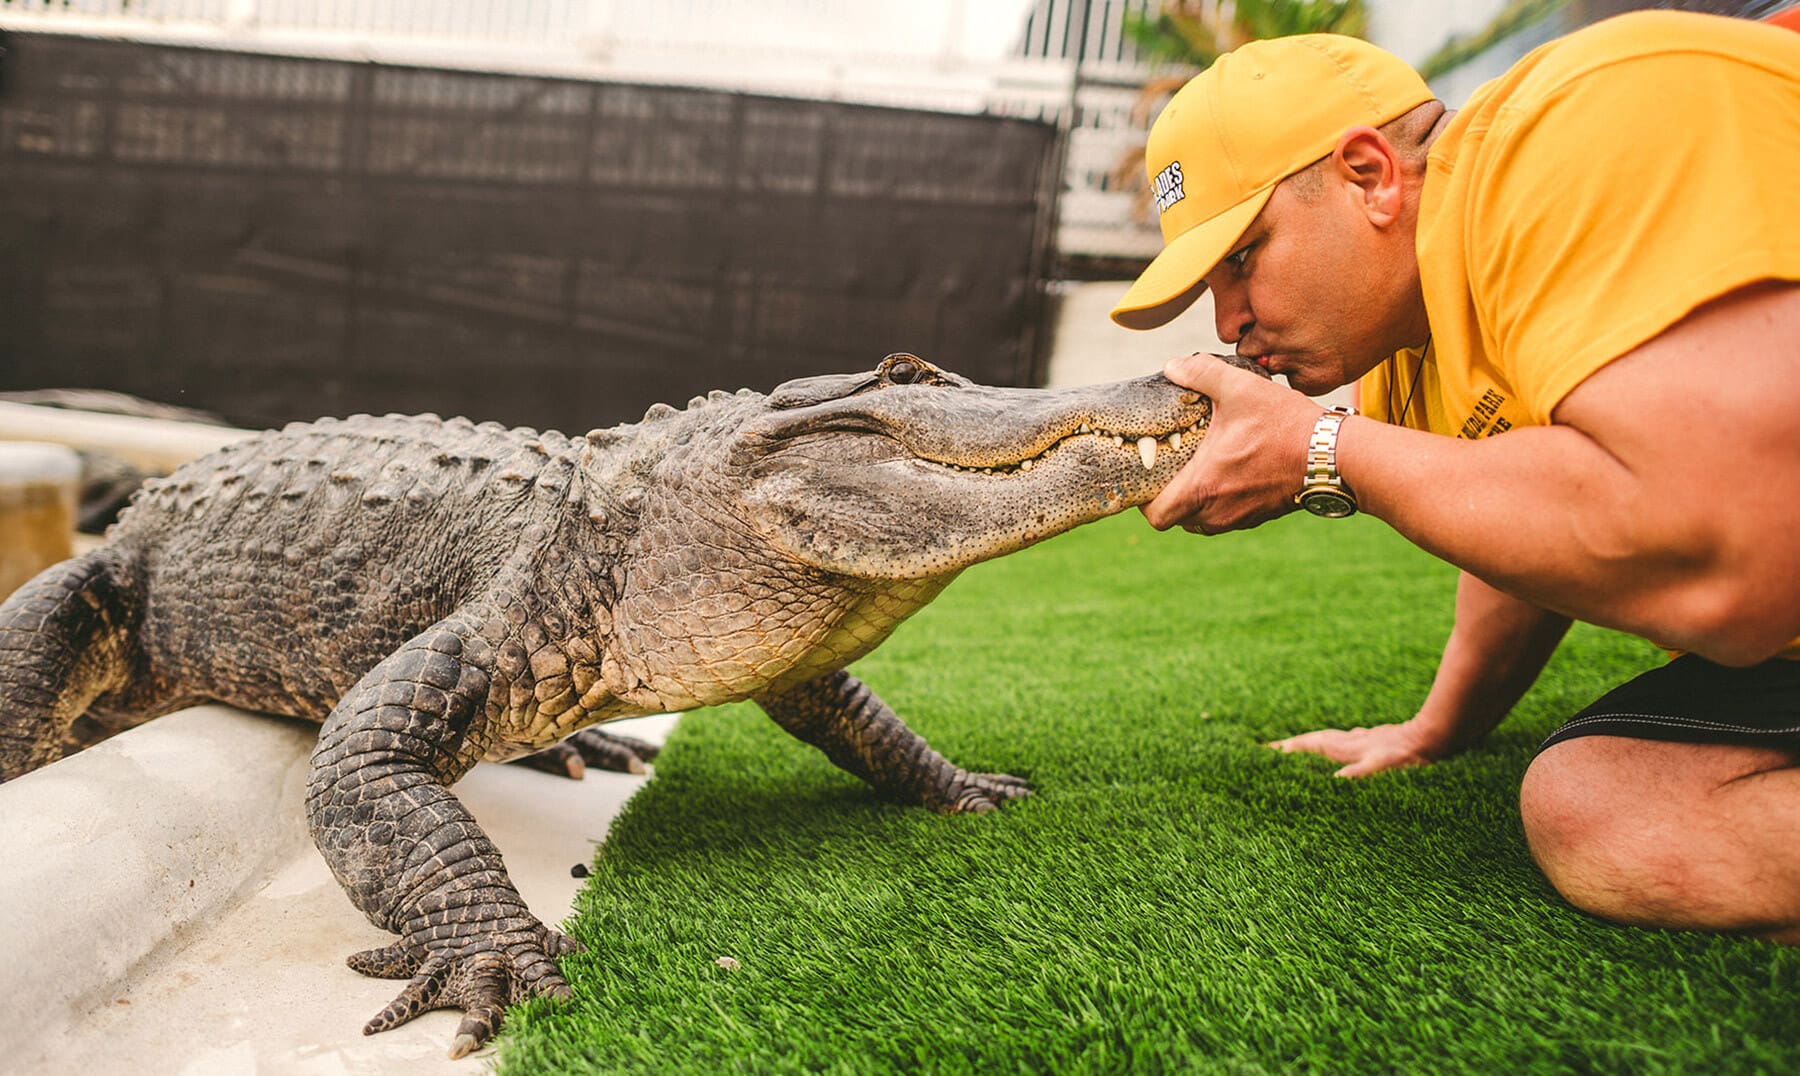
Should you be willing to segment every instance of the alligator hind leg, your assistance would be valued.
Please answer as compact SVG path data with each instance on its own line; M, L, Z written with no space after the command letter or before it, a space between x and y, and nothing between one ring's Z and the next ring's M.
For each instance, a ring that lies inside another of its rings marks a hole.
M0 780L13 778L61 758L65 733L99 695L123 687L131 664L128 655L132 616L112 573L110 562L99 554L89 554L46 569L0 605Z
M757 702L782 727L800 739L822 750L836 765L896 799L946 813L987 812L1007 800L1031 794L1024 780L1010 775L973 773L960 769L936 752L858 679L841 670Z
M646 772L646 765L656 757L660 750L658 746L643 740L591 727L579 731L543 751L514 760L515 764L579 780L583 778L588 767L622 773L641 774Z

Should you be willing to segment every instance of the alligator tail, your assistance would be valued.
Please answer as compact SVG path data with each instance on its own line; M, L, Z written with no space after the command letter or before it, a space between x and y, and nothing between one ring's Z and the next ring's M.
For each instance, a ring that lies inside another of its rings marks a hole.
M60 758L65 733L100 694L123 686L129 676L131 643L136 621L117 578L114 561L100 551L54 565L33 578L0 605L0 780L9 780Z

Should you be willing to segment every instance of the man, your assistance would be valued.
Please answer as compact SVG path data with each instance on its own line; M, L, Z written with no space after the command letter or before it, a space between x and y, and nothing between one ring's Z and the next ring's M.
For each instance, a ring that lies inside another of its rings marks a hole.
M1531 850L1550 880L1577 907L1628 924L1745 932L1800 945L1800 659L1800 578L1800 34L1736 19L1649 11L1601 22L1538 49L1451 114L1402 61L1355 39L1318 35L1252 43L1223 58L1175 95L1153 129L1146 158L1167 245L1112 314L1131 329L1163 325L1210 288L1219 337L1309 395L1358 381L1366 417L1325 412L1302 394L1202 355L1170 363L1167 376L1215 399L1214 424L1196 456L1144 513L1153 525L1210 533L1250 527L1304 505L1324 516L1366 511L1461 570L1455 624L1434 683L1414 718L1378 728L1311 732L1275 746L1330 756L1348 777L1441 759L1480 741L1532 683L1574 618L1636 633L1685 654L1609 694L1552 735L1525 774L1520 803Z

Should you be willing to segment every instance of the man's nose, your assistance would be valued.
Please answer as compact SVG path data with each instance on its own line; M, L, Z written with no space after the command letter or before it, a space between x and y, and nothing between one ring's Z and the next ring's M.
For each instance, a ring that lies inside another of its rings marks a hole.
M1216 332L1221 342L1235 345L1249 332L1254 323L1254 318L1241 288L1227 281L1223 286L1209 285L1213 297Z

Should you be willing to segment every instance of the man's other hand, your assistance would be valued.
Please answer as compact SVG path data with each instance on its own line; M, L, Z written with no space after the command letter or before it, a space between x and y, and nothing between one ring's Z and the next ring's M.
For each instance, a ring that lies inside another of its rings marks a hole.
M1324 729L1273 742L1269 746L1285 753L1300 752L1318 754L1344 765L1333 774L1339 777L1360 777L1385 770L1427 765L1452 753L1449 747L1422 733L1414 722L1348 729Z

